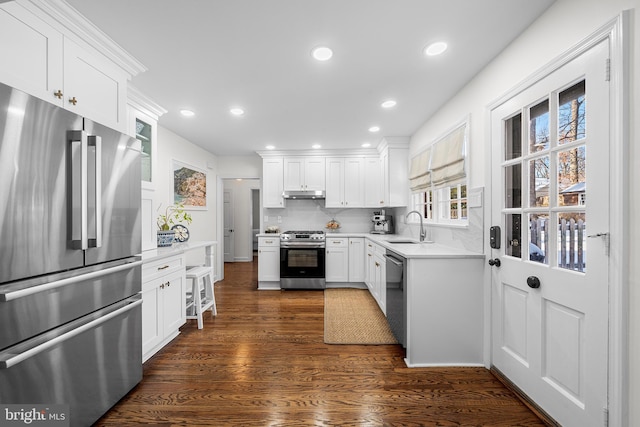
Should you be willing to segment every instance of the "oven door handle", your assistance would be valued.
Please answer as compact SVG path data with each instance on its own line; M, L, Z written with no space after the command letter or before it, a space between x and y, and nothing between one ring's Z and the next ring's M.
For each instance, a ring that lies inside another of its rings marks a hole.
M113 311L103 316L89 322L61 335L29 349L18 354L12 354L8 351L5 353L0 353L0 369L6 369L16 365L45 351L78 335L88 330L93 329L119 315L132 310L143 303L143 300L138 296L128 300L130 304Z
M290 249L298 249L296 248L305 249L323 249L327 246L323 243L297 243L293 244L287 243L281 243L281 248Z

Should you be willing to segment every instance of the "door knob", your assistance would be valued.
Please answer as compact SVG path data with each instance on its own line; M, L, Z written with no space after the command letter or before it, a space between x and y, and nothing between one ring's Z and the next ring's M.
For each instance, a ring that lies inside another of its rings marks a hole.
M529 276L527 279L527 285L531 288L536 289L540 287L541 283L538 277L534 276Z
M500 267L501 263L500 259L498 258L494 258L496 259L490 259L488 262L489 265L492 266Z

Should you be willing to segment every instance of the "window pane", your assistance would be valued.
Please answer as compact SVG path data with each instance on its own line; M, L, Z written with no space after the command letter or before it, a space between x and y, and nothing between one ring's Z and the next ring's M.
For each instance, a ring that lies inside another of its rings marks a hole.
M505 160L515 159L516 158L521 157L522 153L521 142L521 114L519 114L505 121Z
M452 187L451 186L450 193L450 199L453 200L457 199L458 197L458 187L456 186Z
M461 198L466 198L467 196L467 186L465 185L461 185Z
M521 258L521 214L506 214L505 247L505 255Z
M529 248L529 260L547 264L548 264L548 240L549 236L547 228L549 227L549 214L529 214L529 221L530 239Z
M458 219L458 203L456 202L452 202L450 206L450 218L453 219Z
M558 142L560 145L568 142L576 141L585 137L586 123L586 112L585 81L583 81L567 89L559 94L558 127Z
M558 155L558 203L561 206L571 206L584 205L586 201L586 146L580 146L573 149L559 152Z
M522 168L521 164L516 164L505 168L505 208L517 208L521 207L521 191L522 193L521 172Z
M467 209L467 203L466 199L462 199L461 202L461 210L460 215L462 219L466 219L468 218Z
M550 134L549 129L549 104L548 100L546 100L529 109L529 114L530 118L529 125L529 153L533 153L544 150L549 148L549 138Z
M586 272L586 251L587 247L586 242L586 213L560 213L558 217L558 267L581 272Z
M549 206L549 197L550 173L549 169L550 165L550 159L548 155L543 157L529 161L529 174L530 178L529 187L529 207L544 207Z

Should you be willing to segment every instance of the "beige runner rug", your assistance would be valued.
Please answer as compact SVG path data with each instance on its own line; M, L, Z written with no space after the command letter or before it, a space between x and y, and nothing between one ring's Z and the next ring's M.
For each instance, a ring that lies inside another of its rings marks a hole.
M325 303L324 308L324 342L328 344L398 344L388 325L386 318L367 289L360 289L338 288L324 290Z

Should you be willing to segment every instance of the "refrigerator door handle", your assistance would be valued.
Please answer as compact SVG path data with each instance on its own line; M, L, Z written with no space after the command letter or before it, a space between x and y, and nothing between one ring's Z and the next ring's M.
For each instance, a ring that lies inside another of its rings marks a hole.
M71 193L69 227L71 244L73 249L83 250L88 249L88 234L87 189L88 185L87 178L87 164L88 140L86 132L82 130L74 130L68 132L70 163L71 168L70 172L71 176L70 183Z
M75 276L35 286L28 287L12 291L0 291L0 302L7 302L46 291L86 280L90 280L136 267L142 265L142 261L140 260L129 263L122 264L115 267L109 268Z
M91 223L95 231L95 238L88 238L88 246L98 248L102 246L102 216L101 199L102 185L101 181L102 175L102 147L101 136L88 136L88 147L93 148L94 155L89 162L90 170L88 176L90 183L88 187L89 196L88 203L92 203L93 210Z
M0 354L0 369L6 369L16 365L44 351L68 340L88 330L95 328L119 315L132 310L143 303L142 299L138 295L126 301L131 303L127 305L91 321L52 339L44 342L18 354Z

